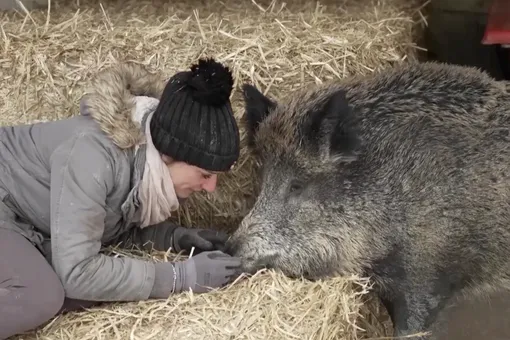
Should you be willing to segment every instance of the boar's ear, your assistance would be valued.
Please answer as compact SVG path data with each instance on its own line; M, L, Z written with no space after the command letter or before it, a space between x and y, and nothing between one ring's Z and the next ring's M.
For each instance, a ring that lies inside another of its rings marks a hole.
M248 138L248 142L251 147L254 143L254 136L259 125L263 120L276 105L275 102L267 97L254 86L247 84L243 84L242 89L245 105L245 113L244 122L246 123Z
M322 110L315 111L310 118L310 123L308 127L308 136L317 142L317 146L323 161L328 162L340 163L351 162L357 159L357 152L360 145L360 141L355 130L354 116L350 107L344 90L338 90L331 95L327 100Z

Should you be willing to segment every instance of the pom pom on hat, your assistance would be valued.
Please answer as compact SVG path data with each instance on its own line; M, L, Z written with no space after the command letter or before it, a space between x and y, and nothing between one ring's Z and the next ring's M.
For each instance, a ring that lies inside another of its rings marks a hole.
M187 82L187 85L193 88L192 95L194 100L206 105L220 106L228 102L234 83L232 75L229 68L217 62L212 58L200 59L197 64L191 65L191 73Z

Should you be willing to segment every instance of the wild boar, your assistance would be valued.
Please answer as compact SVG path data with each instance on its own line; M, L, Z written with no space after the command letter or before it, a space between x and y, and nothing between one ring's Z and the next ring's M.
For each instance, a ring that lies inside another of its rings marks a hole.
M356 273L372 277L376 291L390 313L396 337L426 331L449 299L460 294L481 293L495 287L510 287L510 97L503 83L474 68L428 62L401 65L365 76L358 76L322 85L303 88L280 100L269 98L252 85L244 84L245 116L250 148L260 161L261 184L256 203L227 243L227 253L242 257L244 271L250 273L265 267L278 269L290 277L304 277L312 280L337 275Z

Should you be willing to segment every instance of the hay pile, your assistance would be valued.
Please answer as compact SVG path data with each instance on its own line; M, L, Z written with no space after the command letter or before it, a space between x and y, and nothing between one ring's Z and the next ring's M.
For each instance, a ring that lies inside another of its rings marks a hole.
M239 118L243 113L237 85L248 80L272 96L280 97L300 86L372 71L417 57L412 30L421 19L422 0L361 0L317 2L306 0L261 2L224 0L158 2L154 1L119 1L99 2L95 0L52 2L49 10L34 11L27 15L20 13L0 13L0 109L2 125L59 119L76 114L80 97L88 79L104 68L119 61L135 61L170 76L177 71L183 70L202 56L212 56L232 67L236 82L232 99L235 112ZM374 336L386 335L372 318L359 320L361 301L354 288L366 289L366 281L353 278L341 278L323 283L293 282L271 272L249 280L238 283L225 292L193 297L183 295L167 301L104 307L86 315L70 314L56 320L38 333L40 337L51 339L144 339L154 332L152 339L174 338L203 339L209 333L212 339L240 338L247 339L270 338L356 339L361 333L357 328L360 324ZM218 190L214 195L199 195L180 210L179 223L232 230L253 203L255 186L253 162L243 148L238 168L233 173L220 177ZM172 329L182 332L172 335Z

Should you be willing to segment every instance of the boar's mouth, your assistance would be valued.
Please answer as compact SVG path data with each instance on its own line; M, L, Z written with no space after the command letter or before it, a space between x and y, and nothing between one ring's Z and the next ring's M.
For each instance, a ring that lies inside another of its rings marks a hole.
M242 262L242 266L244 271L249 274L254 274L258 271L264 269L278 269L278 266L275 265L275 262L279 255L268 255L261 257L256 258L254 257L247 257L241 256Z
M262 258L246 257L241 257L243 262L242 268L244 272L250 275L253 275L260 270L266 269L269 270L274 270L281 273L287 277L291 279L305 279L311 281L315 281L318 279L316 275L306 271L298 273L287 270L286 266L277 261L281 258L277 255L269 255Z

